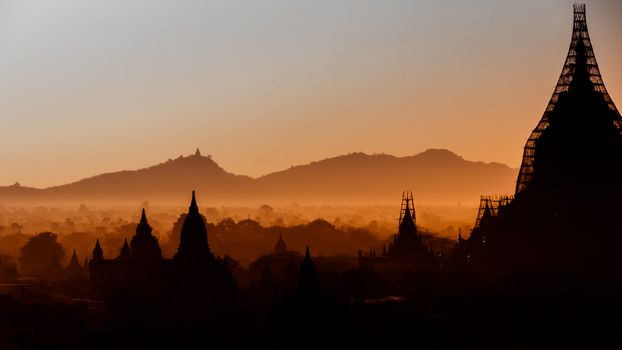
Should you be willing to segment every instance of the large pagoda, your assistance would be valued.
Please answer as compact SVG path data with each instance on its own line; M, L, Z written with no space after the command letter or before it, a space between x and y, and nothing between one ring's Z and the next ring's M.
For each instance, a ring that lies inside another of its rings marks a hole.
M570 48L559 80L543 116L526 143L514 197L505 196L495 208L487 202L479 216L468 244L472 263L504 270L555 268L578 270L584 269L591 275L595 268L605 271L618 264L617 243L621 243L619 228L619 217L622 207L622 119L604 85L587 29L585 5L577 4L574 8L574 20ZM483 201L491 199L483 196Z
M551 187L556 190L567 191L584 188L589 189L601 187L610 188L610 181L620 170L619 160L621 145L622 119L604 85L589 36L586 20L586 5L574 5L574 20L572 37L568 54L559 80L543 116L526 143L516 189L517 194L534 187L541 191L543 187Z

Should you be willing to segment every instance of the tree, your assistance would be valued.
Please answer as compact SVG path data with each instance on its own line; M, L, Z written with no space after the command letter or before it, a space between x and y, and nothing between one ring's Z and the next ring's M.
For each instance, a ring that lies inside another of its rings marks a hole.
M56 259L60 261L65 256L64 250L61 244L57 242L57 235L51 232L43 232L31 237L21 249L20 266L21 270L30 275L36 276L46 271L51 266L52 262Z

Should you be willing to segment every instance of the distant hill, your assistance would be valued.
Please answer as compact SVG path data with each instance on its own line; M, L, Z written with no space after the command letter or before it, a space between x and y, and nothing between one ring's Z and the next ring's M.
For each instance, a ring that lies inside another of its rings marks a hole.
M0 187L0 203L8 204L14 201L19 202L34 202L40 204L64 202L109 203L135 203L147 200L159 202L168 201L182 203L189 201L191 190L197 190L201 198L227 198L228 195L252 188L253 184L253 179L247 176L235 175L227 172L209 157L205 157L198 154L167 161L144 169L107 173L83 179L76 182L44 189L36 189L14 186Z
M343 201L396 203L401 199L402 190L413 190L415 201L435 204L478 203L480 194L513 193L517 170L502 164L477 162L468 161L450 151L441 149L431 149L413 156L399 157L384 154L372 155L356 153L323 160L277 172L259 178L255 181L272 197L281 199L290 198L302 201L322 201L339 203Z
M7 205L25 203L44 205L62 202L83 203L135 203L146 200L162 203L184 203L188 200L190 191L196 189L200 197L210 202L202 205L218 204L228 205L272 203L353 204L390 204L400 200L401 190L412 189L417 202L436 204L477 203L480 194L503 193L513 193L517 170L498 163L485 163L468 161L447 150L428 150L415 156L399 157L384 154L374 155L356 153L327 159L269 174L256 179L227 172L209 157L202 156L198 151L195 155L174 159L148 168L102 174L64 185L42 189L29 188L17 185L0 187L0 203Z

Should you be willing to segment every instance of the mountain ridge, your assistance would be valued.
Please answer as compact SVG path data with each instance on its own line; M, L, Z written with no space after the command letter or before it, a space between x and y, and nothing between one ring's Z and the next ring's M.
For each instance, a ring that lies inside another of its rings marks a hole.
M144 168L103 173L65 184L43 188L38 188L16 185L0 187L0 202L4 204L14 202L35 201L39 203L65 201L124 202L142 200L169 201L177 202L183 200L192 189L215 202L255 203L270 202L309 202L318 203L385 202L393 198L403 190L413 189L422 201L446 203L477 200L481 193L506 193L512 190L518 169L496 162L469 161L446 149L429 149L423 152L409 156L399 157L388 154L369 154L358 152L331 157L273 172L254 178L229 172L222 168L209 156L202 156L198 150L195 154L176 158Z

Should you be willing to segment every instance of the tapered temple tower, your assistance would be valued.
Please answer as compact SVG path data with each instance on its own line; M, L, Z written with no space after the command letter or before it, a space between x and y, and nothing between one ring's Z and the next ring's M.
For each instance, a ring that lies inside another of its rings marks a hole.
M414 258L417 252L422 249L422 242L416 226L413 195L411 191L403 192L398 229L398 232L388 250L387 256L394 258L406 259L410 259Z
M193 191L188 213L184 220L180 236L180 241L177 253L175 255L174 259L178 261L185 261L193 263L206 260L213 260L213 255L210 250L208 242L207 232L204 220L201 216L196 201L195 192Z
M113 259L106 259L98 239L89 266L89 274L94 299L113 300L121 295L137 297L147 303L170 304L173 299L176 312L191 320L195 319L186 317L191 314L203 318L201 311L209 307L212 313L227 307L235 301L237 288L234 278L223 260L214 256L209 247L206 225L197 205L194 190L188 212L185 218L181 232L179 248L173 259L163 258L157 238L152 233L144 208L130 244L126 239L117 257Z
M434 268L437 264L434 256L427 248L417 227L414 203L412 191L403 191L398 226L398 230L388 246L383 246L382 253L377 255L374 250L370 251L368 255L363 255L362 251L359 251L359 263L373 265L380 267L384 264L401 264L412 268L425 270Z
M568 54L560 77L543 116L526 143L516 187L517 194L532 186L545 186L553 184L576 186L578 182L597 179L608 174L602 173L599 168L609 168L612 162L619 163L615 158L619 153L622 128L622 119L604 85L591 43L586 20L586 7L582 4L575 4L573 30Z
M587 29L585 5L575 5L573 27L569 51L559 80L543 116L526 143L514 196L483 197L479 215L467 245L470 262L483 270L498 268L500 272L514 270L542 271L546 268L579 271L591 276L597 271L619 270L618 247L622 242L619 232L619 217L622 210L622 119L604 85Z

